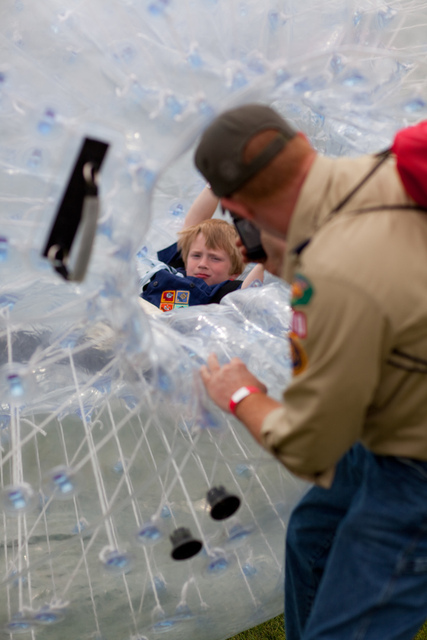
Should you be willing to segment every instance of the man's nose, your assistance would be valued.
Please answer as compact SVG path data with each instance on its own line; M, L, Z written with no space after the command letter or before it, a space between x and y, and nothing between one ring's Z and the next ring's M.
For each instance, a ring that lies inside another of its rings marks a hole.
M205 256L200 256L198 263L198 266L206 268L207 266L207 260Z

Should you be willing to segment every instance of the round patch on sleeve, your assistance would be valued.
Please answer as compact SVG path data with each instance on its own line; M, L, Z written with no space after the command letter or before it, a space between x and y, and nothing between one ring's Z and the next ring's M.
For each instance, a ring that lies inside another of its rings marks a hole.
M291 306L298 305L307 305L310 301L314 293L314 289L309 279L302 275L297 273L292 284L291 297Z
M303 372L306 368L308 364L308 358L306 353L298 337L294 332L290 332L289 337L291 356L293 371L293 375L298 375Z

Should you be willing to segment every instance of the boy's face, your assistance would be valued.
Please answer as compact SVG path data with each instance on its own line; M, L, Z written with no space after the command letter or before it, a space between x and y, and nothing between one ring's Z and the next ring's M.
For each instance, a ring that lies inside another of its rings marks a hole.
M206 247L204 235L200 232L191 245L187 260L186 269L186 275L201 278L209 285L215 285L228 279L234 280L238 274L230 275L231 267L231 259L225 250L219 248L209 249Z

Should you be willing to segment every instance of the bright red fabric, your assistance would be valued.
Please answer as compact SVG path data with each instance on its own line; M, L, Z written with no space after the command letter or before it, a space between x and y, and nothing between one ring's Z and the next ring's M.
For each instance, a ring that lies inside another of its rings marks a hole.
M396 135L391 149L396 156L398 171L404 186L408 194L420 205L427 208L427 119L413 126L408 127L399 131Z

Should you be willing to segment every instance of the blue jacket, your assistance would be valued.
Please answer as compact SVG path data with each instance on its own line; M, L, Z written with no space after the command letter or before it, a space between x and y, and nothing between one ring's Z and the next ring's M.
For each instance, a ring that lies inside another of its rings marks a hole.
M242 280L227 280L215 285L208 285L202 279L186 275L181 255L176 243L158 252L158 259L165 263L169 268L160 269L143 288L141 297L164 311L169 311L175 308L212 303L218 303L227 293L239 289L242 284Z

